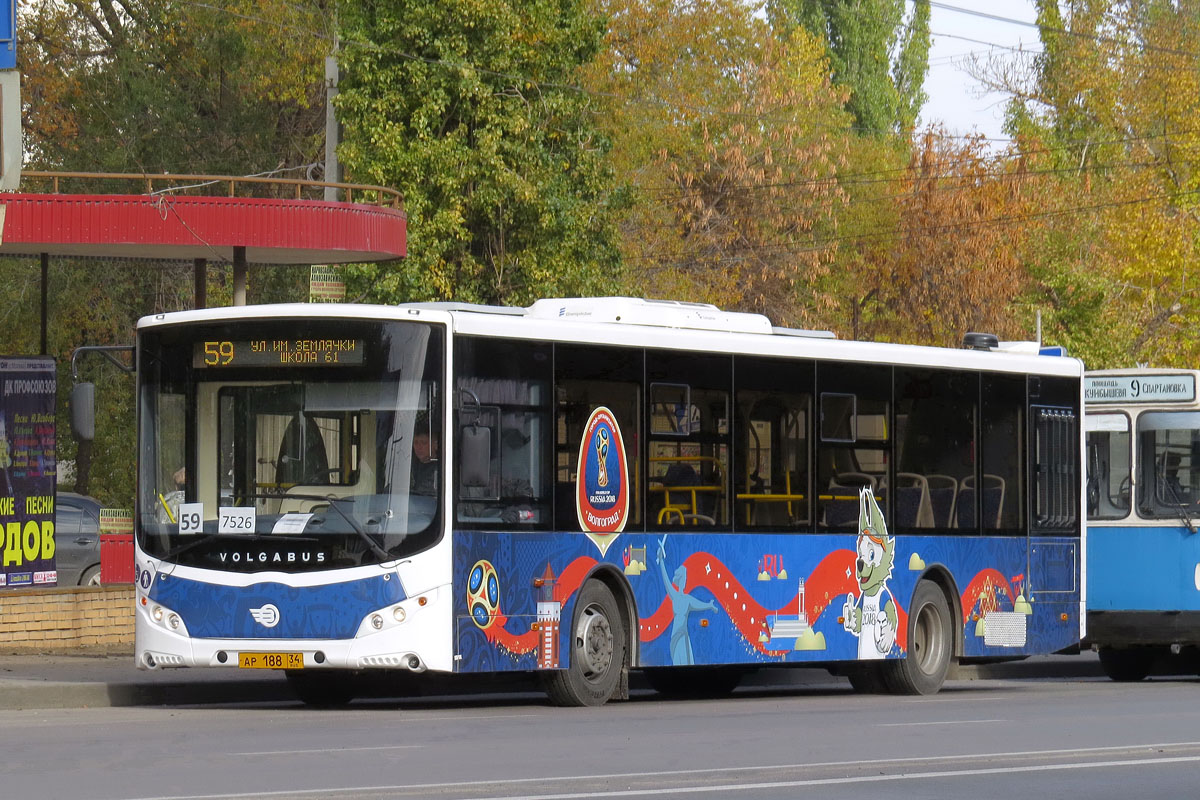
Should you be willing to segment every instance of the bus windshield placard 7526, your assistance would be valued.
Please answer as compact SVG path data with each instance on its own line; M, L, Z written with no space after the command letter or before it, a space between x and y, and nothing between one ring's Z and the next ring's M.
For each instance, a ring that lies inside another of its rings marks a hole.
M357 366L363 364L364 354L364 341L360 339L260 339L247 341L209 340L197 341L194 346L193 368L231 367Z

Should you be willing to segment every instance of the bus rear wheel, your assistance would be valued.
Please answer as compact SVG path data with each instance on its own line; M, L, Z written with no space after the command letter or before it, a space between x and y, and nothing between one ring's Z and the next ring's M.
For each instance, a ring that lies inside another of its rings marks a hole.
M949 668L953 639L951 613L945 596L939 587L931 581L923 580L917 584L909 611L907 637L907 657L886 662L885 675L889 689L895 694L912 695L929 695L937 693L943 684Z
M545 691L553 704L563 706L596 706L604 704L614 695L626 665L626 640L623 621L616 601L610 589L601 581L591 580L584 584L576 604L571 632L568 668L543 675Z
M1121 648L1101 647L1098 654L1101 667L1104 672L1111 680L1119 682L1140 682L1148 676L1154 660L1152 651L1147 648Z

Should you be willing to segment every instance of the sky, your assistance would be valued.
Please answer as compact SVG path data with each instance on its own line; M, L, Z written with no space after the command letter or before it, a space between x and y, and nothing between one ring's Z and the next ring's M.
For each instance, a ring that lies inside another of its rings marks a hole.
M981 95L982 88L961 66L973 54L985 58L991 54L1014 60L1022 57L1008 49L1022 46L1027 50L1040 51L1041 45L1036 28L977 16L950 9L963 9L1032 23L1036 18L1032 0L934 0L930 25L932 41L929 57L930 67L925 84L928 99L920 114L920 125L941 121L951 134L960 135L977 131L989 138L1004 138L1002 128L1005 96L997 94Z

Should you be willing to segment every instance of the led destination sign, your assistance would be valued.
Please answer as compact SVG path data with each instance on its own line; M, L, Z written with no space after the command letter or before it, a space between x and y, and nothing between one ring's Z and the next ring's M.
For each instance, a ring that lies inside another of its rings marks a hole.
M196 342L194 347L193 366L198 368L213 367L280 367L303 366L357 366L364 363L364 341L360 339L261 339L246 341L212 340Z

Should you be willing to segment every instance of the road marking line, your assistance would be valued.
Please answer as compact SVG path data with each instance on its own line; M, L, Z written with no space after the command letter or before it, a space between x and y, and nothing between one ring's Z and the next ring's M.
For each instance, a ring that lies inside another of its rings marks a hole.
M1039 756L1085 755L1123 751L1161 750L1165 748L1200 747L1200 741L1142 744L1047 750L974 753L951 755L811 763L735 766L680 770L501 779L415 784L401 784L343 787L334 787L195 795L160 795L125 799L130 800L231 800L242 798L324 796L335 794L399 791L464 789L474 786L490 786L532 784L544 784L547 780L574 781L639 778L658 778L681 775L688 776L729 772L848 767L895 765L963 760L982 758L994 759ZM996 772L1011 772L1029 768L996 768ZM1200 756L1180 758L1195 761L1200 760ZM1136 761L1117 761L1119 765ZM966 775L971 773L963 771L954 774ZM1104 762L1086 762L1093 765ZM694 787L690 791L700 791Z
M987 723L1010 722L1012 720L1000 719L978 719L974 720L954 720L922 722L890 723L880 723L875 725L875 727L909 727L943 725L978 724Z
M311 749L283 750L272 751L242 752L233 753L228 755L253 756L292 755L301 754L327 753L331 754L364 751L373 751L423 748L425 745L412 744L410 745L376 746L352 747L338 747Z
M798 780L740 784L736 785L675 787L659 789L624 790L552 794L496 796L472 798L468 800L586 800L590 798L633 797L661 795L756 791L783 788L796 788L835 785L944 778L985 776L998 774L1025 773L1125 766L1144 766L1199 762L1200 756L1187 757L1076 763L1067 763L1020 767L1006 767L955 771L908 773L893 775L873 775L854 777Z

